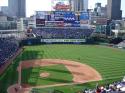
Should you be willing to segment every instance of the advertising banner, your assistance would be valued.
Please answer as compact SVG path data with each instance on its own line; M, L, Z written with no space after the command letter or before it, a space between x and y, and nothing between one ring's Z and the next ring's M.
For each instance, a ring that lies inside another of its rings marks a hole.
M89 20L89 13L87 12L81 12L80 19L81 20Z
M55 25L56 23L56 27L64 27L64 22L62 21L56 21Z
M46 12L44 11L36 11L36 27L46 26L45 25L45 18Z
M80 19L80 23L81 25L85 25L89 24L89 13L87 12L81 12Z
M64 22L62 21L46 21L45 24L46 27L63 27L64 26Z
M92 24L97 25L107 25L107 18L103 17L92 17L91 20L92 18L91 22Z
M65 42L63 43L68 42L72 42L77 43L78 42L85 43L87 41L84 39L41 39L41 42L49 43L60 42Z
M36 19L45 19L46 12L44 11L36 11Z
M55 21L64 21L64 13L66 12L62 11L54 11L54 15Z
M55 13L51 13L51 21L55 21L54 14Z
M61 10L66 11L70 9L70 7L69 0L52 0L52 4L51 2L52 6L52 11L61 11L59 10L63 11Z
M68 11L66 13L65 11L64 18L64 23L74 23L76 20L76 16L74 12Z
M106 25L107 23L107 18L97 18L96 20L96 24L101 25Z
M45 26L45 19L36 19L36 26L38 27Z
M74 21L76 22L72 23L72 27L80 27L80 21Z

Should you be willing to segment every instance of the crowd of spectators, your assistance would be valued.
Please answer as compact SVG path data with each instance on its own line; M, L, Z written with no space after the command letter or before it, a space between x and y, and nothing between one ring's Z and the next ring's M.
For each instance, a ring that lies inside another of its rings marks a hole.
M83 90L76 92L73 93L125 93L125 76L123 80L124 81L115 82L111 84L109 84L105 86L99 86L99 85L98 83L95 87L95 89L85 88ZM54 89L44 92L46 93L65 93L65 92L58 90L54 90L56 89L52 90ZM41 93L41 89L37 89L35 88L31 90L31 93Z
M17 52L19 45L15 40L16 39L10 38L0 38L0 67L5 64L8 59L10 58Z
M125 48L125 40L121 42L116 46L119 48Z
M36 37L40 37L46 39L84 39L82 38L88 37L92 34L93 30L94 29L89 29L75 28L42 28L40 29L35 29L32 31L33 33Z
M82 93L125 93L125 81L121 81L119 82L115 82L111 84L109 84L105 86L100 86L99 88L98 84L95 89L86 89L82 90ZM81 93L81 92L80 91L80 93Z

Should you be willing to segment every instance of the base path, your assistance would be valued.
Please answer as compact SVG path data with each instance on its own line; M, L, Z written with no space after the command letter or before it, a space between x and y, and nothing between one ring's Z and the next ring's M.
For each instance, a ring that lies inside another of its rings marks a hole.
M100 74L93 68L85 64L83 64L79 62L71 61L67 60L55 59L41 59L37 60L33 60L23 61L20 65L22 70L23 69L34 67L41 67L54 65L63 64L71 73L73 77L72 82L73 80L73 84L80 83L84 83L92 81L97 81L102 80L102 78ZM40 88L45 87L43 86L36 86L32 87L29 87L28 90L32 90L30 89L35 88L42 87ZM51 87L53 86L55 85L51 85ZM7 93L11 93L13 92L9 92ZM56 84L59 85L60 87L60 84ZM47 86L47 85L45 86L46 88ZM64 85L66 84L61 84ZM48 87L50 86L49 84ZM68 85L67 83L66 85ZM23 91L22 93L24 93Z

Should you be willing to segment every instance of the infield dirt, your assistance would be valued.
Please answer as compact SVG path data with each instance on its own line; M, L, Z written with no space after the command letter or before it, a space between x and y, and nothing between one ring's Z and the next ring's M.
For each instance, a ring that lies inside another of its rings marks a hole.
M81 64L83 63L68 60L54 59L39 59L37 60L30 60L21 62L21 64L19 66L22 68L20 69L25 69L33 67L40 67L49 66L62 64L63 65L70 71L73 77L72 81L74 82L71 84L87 83L85 82L96 81L102 80L102 78L100 74L93 68L85 64ZM43 88L49 86L47 87L52 87L58 85L56 86L61 86L66 85L64 84L54 84L56 85L52 85L38 86L32 86L28 85L30 86L26 88L29 90L31 90L33 88ZM12 87L11 85L9 89L8 87L8 93L13 93L15 92L12 92L10 91L15 89L11 89L17 86ZM24 92L18 92L19 93L26 93ZM23 88L22 86L22 90L26 90ZM66 84L67 86L68 84L68 83ZM16 93L17 93L16 91L15 93Z

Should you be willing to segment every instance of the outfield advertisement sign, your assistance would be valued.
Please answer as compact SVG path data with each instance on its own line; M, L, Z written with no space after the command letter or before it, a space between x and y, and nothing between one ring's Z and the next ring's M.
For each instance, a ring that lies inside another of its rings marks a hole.
M62 11L54 11L54 15L55 21L64 21L64 13L66 12Z
M80 19L81 20L89 20L89 13L87 12L81 12Z
M76 20L76 16L74 12L68 11L66 13L65 11L64 18L64 23L74 23Z
M81 43L85 43L87 41L84 39L41 39L42 44L43 42L46 43L51 43L58 42L56 43L60 42L64 43L68 42L66 43L70 42L68 43L72 42L75 43L80 42Z
M63 27L64 26L64 22L62 21L46 21L45 24L46 27Z
M36 27L41 27L45 26L45 19L36 19Z
M36 27L40 27L45 26L45 18L46 12L42 11L36 11Z
M76 22L72 23L72 27L80 27L80 21L74 21Z
M46 12L44 11L36 11L36 19L45 19Z
M89 13L87 12L81 12L80 18L80 22L81 26L84 26L89 24Z

